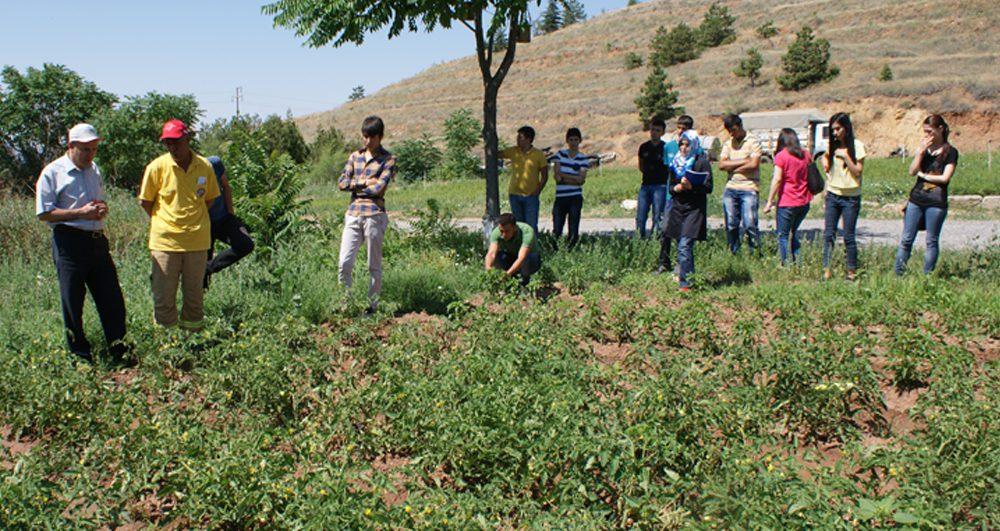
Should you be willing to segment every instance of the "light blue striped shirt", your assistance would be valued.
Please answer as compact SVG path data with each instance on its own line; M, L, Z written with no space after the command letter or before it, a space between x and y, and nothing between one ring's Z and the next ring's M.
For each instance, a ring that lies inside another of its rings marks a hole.
M559 151L552 159L561 174L566 175L579 176L581 169L590 167L590 162L587 156L578 151L575 156L571 157L568 150L564 149ZM582 185L564 184L557 183L555 198L566 197L582 196Z
M106 200L101 176L96 164L84 169L77 168L68 156L64 155L44 168L36 184L36 216L58 209L79 209L94 200ZM103 220L77 220L49 223L50 227L61 224L83 230L94 231L103 229Z

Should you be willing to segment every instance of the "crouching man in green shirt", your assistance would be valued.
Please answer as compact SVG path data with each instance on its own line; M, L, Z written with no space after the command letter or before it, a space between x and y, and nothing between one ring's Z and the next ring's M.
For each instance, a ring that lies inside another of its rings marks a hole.
M541 265L541 260L535 246L535 232L528 223L517 222L513 214L505 213L498 218L498 225L491 233L489 246L485 261L485 269L501 269L509 276L520 275L520 281L522 285L527 285L531 275L538 271Z

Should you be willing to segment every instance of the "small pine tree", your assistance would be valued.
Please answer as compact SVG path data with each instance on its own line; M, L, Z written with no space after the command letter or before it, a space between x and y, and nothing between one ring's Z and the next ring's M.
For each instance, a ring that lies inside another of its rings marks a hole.
M643 64L643 59L640 55L635 52L629 52L625 57L625 64L627 69L630 70L641 67Z
M637 0L628 0L627 5L627 6L631 6L636 5L640 2Z
M839 74L839 68L830 66L830 43L826 39L816 38L811 27L803 27L797 34L796 39L790 46L786 54L782 56L782 61L784 74L776 79L783 90L800 90L817 83L831 79Z
M353 102L361 100L366 97L364 85L358 85L353 88L349 96L349 101Z
M733 42L737 36L733 25L736 19L730 13L728 8L717 3L713 3L705 14L703 19L697 30L698 34L698 41L701 46L707 48L715 47Z
M763 64L763 57L756 48L752 48L747 51L746 57L740 61L738 67L734 70L734 74L739 77L744 77L749 79L751 87L755 87L760 75Z
M648 130L650 122L656 118L666 120L684 112L684 108L675 105L678 101L678 92L673 90L673 86L667 79L665 71L658 66L654 66L646 80L639 96L634 100L639 116L644 128Z
M882 82L890 81L894 79L894 75L892 70L888 64L885 64L882 68L878 76L878 80Z
M562 18L562 27L566 27L576 23L585 21L587 17L586 11L584 5L578 0L562 0L563 9Z
M767 40L777 35L779 31L775 28L773 20L768 20L760 26L755 30L756 34L759 38L763 40Z
M539 22L539 34L545 34L553 32L559 29L562 25L563 17L556 0L549 0L546 8Z
M492 48L495 52L498 51L503 51L507 49L508 45L508 35L504 28L500 28L493 36L493 43Z
M649 58L650 64L664 68L689 61L699 57L701 49L698 43L697 32L684 23L680 23L668 32L663 26L658 28L651 44L651 52Z

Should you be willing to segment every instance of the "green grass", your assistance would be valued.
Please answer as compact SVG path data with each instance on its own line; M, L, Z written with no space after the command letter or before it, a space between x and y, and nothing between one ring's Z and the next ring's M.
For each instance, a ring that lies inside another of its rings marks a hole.
M390 187L386 200L389 210L406 213L424 208L428 199L434 199L457 217L481 217L484 209L485 185L483 180L461 180L446 182L397 183ZM635 199L641 179L638 169L615 166L604 170L602 176L596 171L591 172L585 187L584 217L632 218L636 212L621 208L622 199ZM915 181L907 173L910 159L887 158L867 160L863 193L863 200L881 203L900 203L906 200L910 189ZM974 194L983 195L1000 195L1000 170L995 169L989 174L985 153L962 154L950 191L952 195ZM315 207L321 211L341 216L349 200L348 194L338 192L333 184L309 186L305 193L313 198ZM715 171L716 192L709 197L709 215L721 216L721 193L725 185L725 173ZM541 217L549 216L554 197L554 187L551 181L541 195ZM762 203L766 201L773 169L773 165L765 164L761 166ZM868 217L898 217L897 212L882 212L876 209L869 209L863 214ZM502 209L507 210L507 178L503 176L500 183ZM987 214L955 208L951 214L975 218ZM810 217L822 217L822 209L813 208Z
M799 267L779 268L773 238L765 238L766 258L732 258L720 233L697 245L697 290L683 296L669 277L650 274L658 249L652 241L586 235L574 252L554 251L547 235L542 238L545 266L534 282L538 295L524 294L481 272L480 238L451 228L445 219L424 213L418 234L388 233L383 311L371 319L362 318L363 257L353 298L344 298L336 285L337 217L264 259L253 257L216 277L206 296L207 328L194 336L153 326L143 221L132 199L118 196L112 202L111 235L129 313L129 333L142 362L133 370L73 365L64 351L58 293L44 227L32 218L28 201L4 199L5 220L0 283L0 436L31 446L27 452L0 449L0 528L112 527L137 522L161 526L244 528L707 528L995 527L1000 521L1000 432L996 421L1000 322L1000 250L944 252L936 275L894 278L889 271L892 249L864 248L860 282L819 281L819 244L807 243ZM101 332L88 302L87 334L99 344Z

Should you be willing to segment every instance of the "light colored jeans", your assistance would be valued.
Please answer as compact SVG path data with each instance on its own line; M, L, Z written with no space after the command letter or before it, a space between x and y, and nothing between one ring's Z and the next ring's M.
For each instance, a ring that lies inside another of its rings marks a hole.
M348 289L352 286L353 270L357 253L363 243L366 244L368 267L370 277L368 293L370 308L376 308L382 283L382 247L385 233L388 223L388 216L384 213L362 217L346 215L339 256L339 282Z
M151 285L154 304L154 320L158 324L167 328L179 324L183 329L196 330L201 328L204 315L203 299L205 270L208 256L208 251L178 252L155 251L151 251L152 263ZM179 321L176 300L178 285L181 287L183 303Z

